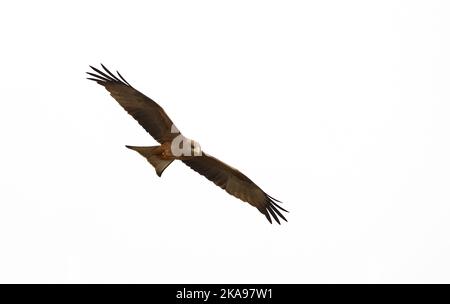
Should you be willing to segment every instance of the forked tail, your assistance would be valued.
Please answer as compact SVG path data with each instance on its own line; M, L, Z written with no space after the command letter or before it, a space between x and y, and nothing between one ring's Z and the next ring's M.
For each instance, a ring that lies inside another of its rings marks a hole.
M163 172L173 161L173 159L163 159L161 156L161 147L159 146L142 147L130 146L127 145L126 147L137 152L147 159L150 164L154 167L158 176L161 177L161 176Z

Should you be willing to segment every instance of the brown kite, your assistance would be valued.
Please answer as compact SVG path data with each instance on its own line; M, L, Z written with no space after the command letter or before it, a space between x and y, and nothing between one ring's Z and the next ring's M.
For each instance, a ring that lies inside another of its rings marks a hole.
M287 221L280 211L288 212L276 203L282 203L267 194L246 176L238 170L203 152L198 144L182 135L162 108L154 101L135 89L117 71L117 76L110 72L106 67L102 65L104 72L91 66L95 73L87 72L91 77L87 78L103 86L111 95L160 145L158 146L145 147L125 146L137 152L147 159L154 167L158 176L175 160L179 160L223 189L230 194L255 207L272 223L271 216L280 224L279 217Z

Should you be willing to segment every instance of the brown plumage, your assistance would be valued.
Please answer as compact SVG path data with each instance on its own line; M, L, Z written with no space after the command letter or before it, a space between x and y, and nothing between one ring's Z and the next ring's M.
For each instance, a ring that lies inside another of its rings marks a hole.
M116 101L161 145L152 147L140 147L126 146L145 157L154 167L159 177L174 160L179 160L223 189L230 194L255 207L272 223L272 217L280 224L279 217L286 221L281 211L289 212L276 204L281 202L268 195L245 175L236 169L211 156L200 150L197 144L184 137L178 130L163 109L154 101L135 89L117 71L117 77L102 65L104 71L91 66L95 73L87 72L91 77L87 78L105 87ZM179 155L177 151L184 148L184 153Z

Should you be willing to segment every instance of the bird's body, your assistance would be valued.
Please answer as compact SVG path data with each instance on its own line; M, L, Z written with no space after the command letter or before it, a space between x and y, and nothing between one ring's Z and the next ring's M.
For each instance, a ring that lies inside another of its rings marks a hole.
M194 155L189 155L189 153L184 154L180 153L176 153L173 147L171 142L164 142L160 145L155 147L155 148L153 152L155 155L159 155L163 160L185 160L189 159ZM191 154L197 153L201 153L201 150L191 150L190 153ZM189 139L183 139L183 142L190 141ZM133 148L132 146L128 146L126 147Z
M159 142L159 146L144 147L126 146L144 156L154 168L159 177L163 172L175 159L181 161L195 171L204 176L232 195L256 207L272 223L272 217L280 224L278 217L287 220L280 211L287 211L277 204L277 200L267 194L245 175L238 170L207 154L201 149L198 143L182 135L162 108L154 101L135 89L117 72L117 77L102 65L104 71L91 67L96 73L87 72L91 77L87 78L94 81L106 88L112 96L130 115L134 117L143 128Z

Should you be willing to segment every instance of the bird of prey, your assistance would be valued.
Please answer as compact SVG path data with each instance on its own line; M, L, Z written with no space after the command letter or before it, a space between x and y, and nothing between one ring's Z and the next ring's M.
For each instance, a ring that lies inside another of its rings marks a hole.
M280 218L287 221L281 211L289 212L276 203L282 203L266 193L244 174L214 157L209 155L202 151L198 143L183 136L163 109L157 103L134 88L126 81L118 71L116 76L112 73L102 64L103 71L91 66L93 71L86 73L91 76L87 78L103 86L120 105L161 145L148 147L126 146L126 147L137 152L147 159L154 167L158 176L175 160L179 160L223 189L228 193L255 207L272 223L272 217L280 225Z

